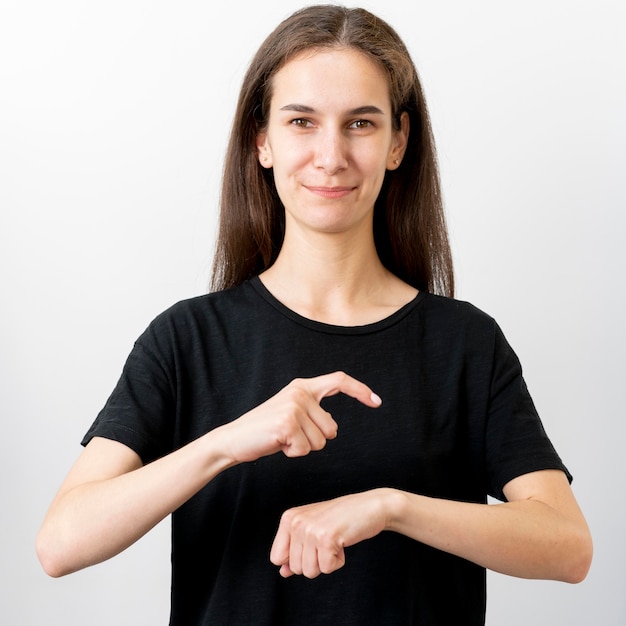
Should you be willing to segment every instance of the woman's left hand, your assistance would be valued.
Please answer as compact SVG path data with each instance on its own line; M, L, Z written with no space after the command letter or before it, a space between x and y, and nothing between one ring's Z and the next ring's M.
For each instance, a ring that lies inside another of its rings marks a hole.
M285 577L295 574L302 574L308 578L315 578L321 573L328 574L341 568L345 562L345 548L375 536L387 528L388 522L387 508L386 503L393 490L376 489L371 491L348 495L331 500L302 506L287 510L282 516L270 553L270 560L276 565L280 566L280 574Z
M323 502L290 509L283 514L270 555L271 562L280 566L281 575L303 574L309 578L335 571L343 566L345 559L344 548L375 536L384 530L396 532L437 549L445 551L497 572L524 578L549 579L575 583L585 579L591 562L593 547L590 533L564 472L560 470L540 470L513 478L502 488L508 501L495 504L464 502L435 498L388 488L380 488Z

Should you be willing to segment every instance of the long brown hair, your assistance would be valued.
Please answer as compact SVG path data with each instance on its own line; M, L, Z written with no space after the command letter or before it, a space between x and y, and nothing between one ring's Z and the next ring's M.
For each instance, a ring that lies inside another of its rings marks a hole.
M299 10L286 19L268 36L252 60L244 79L235 114L224 166L220 208L220 219L211 287L214 291L235 286L267 269L276 259L284 238L284 208L278 196L271 171L259 165L256 144L257 134L266 128L274 74L298 53L311 48L351 48L361 51L380 65L388 76L394 126L398 127L401 114L407 111L410 121L409 142L401 164L397 170L387 172L374 212L374 233L377 250L382 263L393 273L417 289L453 296L454 284L452 260L440 189L439 175L430 121L419 78L408 51L397 33L387 23L364 9L325 5L316 5Z

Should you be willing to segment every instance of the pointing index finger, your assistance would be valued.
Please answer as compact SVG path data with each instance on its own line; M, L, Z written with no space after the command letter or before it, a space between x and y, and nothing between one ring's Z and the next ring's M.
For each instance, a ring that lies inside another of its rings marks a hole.
M367 406L374 408L379 407L382 403L382 399L363 383L342 371L339 371L309 379L308 383L311 391L318 403L324 398L335 395L339 393L343 393L356 399Z

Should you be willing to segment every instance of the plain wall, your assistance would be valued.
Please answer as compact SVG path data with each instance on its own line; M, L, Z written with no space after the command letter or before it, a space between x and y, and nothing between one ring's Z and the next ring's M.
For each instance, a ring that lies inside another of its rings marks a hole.
M209 278L221 164L239 83L251 55L277 22L303 3L284 0L227 3L115 0L106 3L3 0L0 4L0 381L2 508L0 535L2 623L14 625L167 624L169 605L169 524L167 520L120 557L57 581L46 577L35 558L34 539L47 506L80 449L79 442L115 384L132 343L154 316L176 301L205 292ZM404 38L420 71L432 115L457 270L458 294L496 317L523 362L526 379L549 434L575 478L573 487L594 533L595 557L589 577L580 585L519 580L490 573L488 625L617 626L626 624L626 512L624 456L624 321L626 116L625 5L617 0L446 1L414 2L375 0L361 4L388 20Z

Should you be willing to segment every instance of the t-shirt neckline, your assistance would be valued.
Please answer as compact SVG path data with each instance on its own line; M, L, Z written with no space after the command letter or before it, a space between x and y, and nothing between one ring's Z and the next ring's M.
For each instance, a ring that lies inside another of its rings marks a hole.
M281 302L268 290L259 277L255 276L248 281L259 296L266 302L288 319L300 325L316 331L337 334L366 334L380 331L396 324L418 306L419 306L428 293L420 290L413 299L388 316L377 321L363 325L351 326L334 325L307 318L292 310Z

